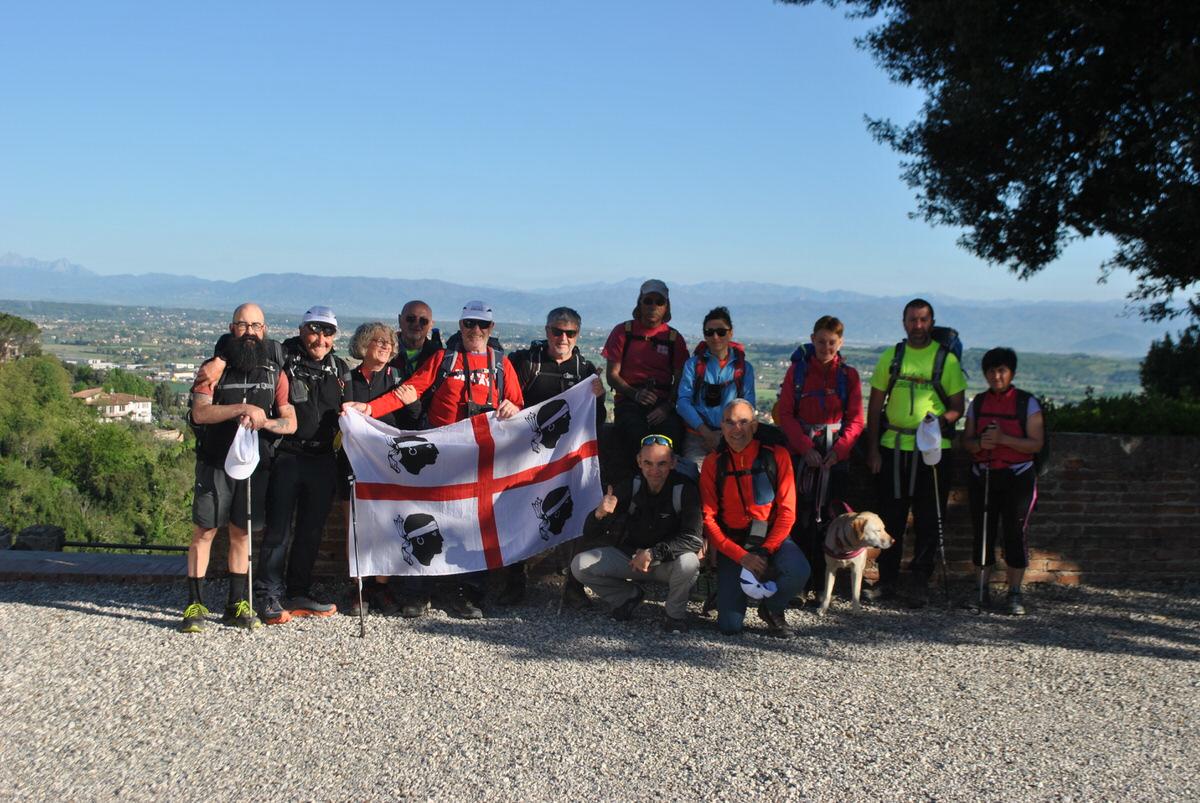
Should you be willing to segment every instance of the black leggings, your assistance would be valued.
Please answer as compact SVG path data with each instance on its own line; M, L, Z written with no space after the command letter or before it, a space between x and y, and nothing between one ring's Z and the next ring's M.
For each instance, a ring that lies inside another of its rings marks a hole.
M974 534L972 560L975 566L992 566L995 562L995 548L998 533L1002 535L1004 561L1009 568L1026 568L1030 560L1027 537L1029 518L1037 499L1036 472L1032 465L1017 475L1009 468L976 472L974 467L969 473L968 485L971 517ZM987 536L985 545L983 535L985 485L987 498Z

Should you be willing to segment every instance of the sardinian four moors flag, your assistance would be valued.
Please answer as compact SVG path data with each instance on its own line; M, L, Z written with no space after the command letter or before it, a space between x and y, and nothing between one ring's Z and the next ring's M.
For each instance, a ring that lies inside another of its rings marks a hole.
M350 548L350 576L445 575L500 568L582 535L585 521L602 499L598 461L595 404L592 382L584 382L503 422L490 413L431 430L412 432L398 430L353 411L341 417L342 444L354 470L356 514L348 537L358 539L358 565Z

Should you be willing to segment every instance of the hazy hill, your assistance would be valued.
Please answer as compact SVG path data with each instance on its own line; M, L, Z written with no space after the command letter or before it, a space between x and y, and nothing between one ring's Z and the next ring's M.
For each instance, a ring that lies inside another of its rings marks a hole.
M537 324L548 308L561 304L575 307L583 315L585 326L606 328L630 316L640 281L633 278L552 288L519 288L456 284L436 279L388 279L364 277L326 277L302 274L258 274L233 282L166 274L102 275L62 260L47 263L9 253L0 257L0 297L24 300L48 300L229 310L245 299L259 301L272 313L298 314L315 303L329 304L343 316L393 318L405 301L418 296L430 303L438 320L452 319L467 299L484 298L492 304L500 321ZM935 304L939 322L959 328L966 345L982 347L1003 344L1029 351L1139 356L1169 327L1146 323L1128 313L1121 302L1059 302L975 301L948 297L926 289L907 294L876 296L845 290L817 290L801 287L747 281L677 284L672 287L673 323L693 340L700 330L701 316L718 303L730 307L739 337L749 340L793 342L806 336L812 321L824 314L836 314L845 322L850 343L871 344L891 342L901 338L900 313L904 302L913 295L923 295Z

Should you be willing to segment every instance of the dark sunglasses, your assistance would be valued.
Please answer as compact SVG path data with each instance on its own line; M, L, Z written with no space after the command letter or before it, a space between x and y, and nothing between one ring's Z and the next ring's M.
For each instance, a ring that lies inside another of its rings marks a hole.
M717 336L724 337L731 331L729 329L722 327L715 327L704 329L704 336L707 337Z
M311 333L315 334L319 333L326 336L331 337L335 335L337 330L336 327L327 324L312 322L305 324L305 328Z
M414 315L406 315L404 319L407 323L419 322L421 326L427 326L431 321L427 318Z
M660 434L651 434L644 437L640 442L641 446L654 445L664 445L673 448L673 441L668 436Z
M476 319L462 319L461 324L468 329L479 329L484 330L492 328L492 322L478 320Z
M647 295L641 299L641 303L644 305L663 306L667 305L666 299L661 296L653 295Z
M564 336L571 339L575 338L579 334L578 330L561 329L561 328L551 326L547 328L553 337L559 337Z

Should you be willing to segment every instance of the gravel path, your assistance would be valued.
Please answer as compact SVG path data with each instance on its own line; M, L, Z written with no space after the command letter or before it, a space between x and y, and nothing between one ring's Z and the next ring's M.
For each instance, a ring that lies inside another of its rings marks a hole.
M1194 756L1200 753L1200 585L1155 592L1048 588L1027 593L1032 614L1023 619L941 610L876 609L853 617L842 602L822 621L807 610L788 613L799 635L785 644L751 632L739 638L723 638L710 623L673 637L658 631L659 603L644 604L633 621L622 625L596 613L555 612L555 595L542 589L525 608L479 622L450 621L439 610L416 622L372 617L364 640L350 618L295 622L249 634L219 627L195 637L175 633L184 586L0 584L0 799L503 799L507 800L746 799L1200 799Z

